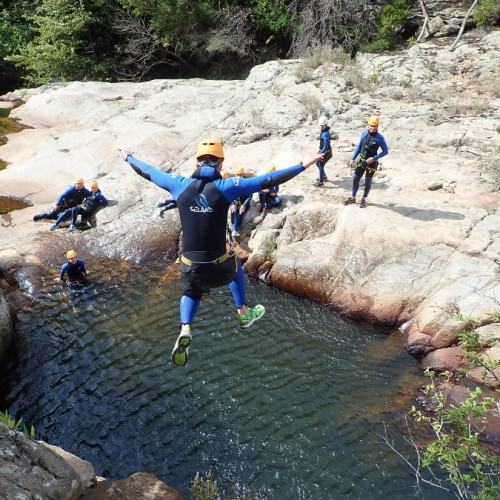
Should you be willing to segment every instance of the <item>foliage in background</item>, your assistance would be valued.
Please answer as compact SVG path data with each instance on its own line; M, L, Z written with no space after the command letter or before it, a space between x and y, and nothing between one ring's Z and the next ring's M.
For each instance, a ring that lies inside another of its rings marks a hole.
M410 14L408 8L412 0L389 0L382 8L379 18L379 28L378 33L374 40L363 46L362 50L369 52L378 52L384 50L389 50L393 48L402 41L400 35L401 30L404 26L406 20Z
M500 20L500 0L481 0L476 7L472 16L474 21L478 26L491 25L495 24L496 22Z
M446 371L442 374L445 390L441 389L435 381L433 372L428 371L427 375L431 377L431 383L423 391L433 399L434 409L432 415L412 407L410 414L416 421L428 424L434 436L434 441L424 446L423 452L416 448L419 455L419 469L430 470L437 465L446 475L446 480L453 486L456 497L466 499L492 499L499 498L500 486L498 479L500 472L500 457L482 445L479 438L488 414L499 411L494 397L483 397L479 387L471 391L469 396L463 402L456 405L448 404L446 388L451 382L452 374ZM430 484L443 488L443 484L432 473L433 479Z
M0 422L3 422L8 427L13 430L18 431L22 423L22 418L17 421L11 418L11 417L7 410L4 412L0 412ZM26 425L23 425L23 433L32 439L36 439L36 432L34 426L27 427Z

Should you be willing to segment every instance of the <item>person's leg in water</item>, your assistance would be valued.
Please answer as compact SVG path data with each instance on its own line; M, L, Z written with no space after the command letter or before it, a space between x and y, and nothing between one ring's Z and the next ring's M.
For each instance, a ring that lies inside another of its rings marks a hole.
M265 307L259 304L253 308L249 308L246 303L246 287L244 271L240 259L238 259L238 268L233 281L229 285L237 311L237 317L240 323L240 328L247 328L257 320L261 318L265 313Z
M371 189L372 184L372 180L375 173L375 170L367 170L366 172L365 179L365 183L363 196L360 202L360 208L365 208L367 205L366 199Z

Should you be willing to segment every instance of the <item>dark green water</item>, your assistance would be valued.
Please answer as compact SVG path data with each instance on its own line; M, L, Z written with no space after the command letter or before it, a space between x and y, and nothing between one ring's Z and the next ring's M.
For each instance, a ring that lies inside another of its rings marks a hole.
M221 289L203 299L195 324L189 365L181 369L170 364L170 353L178 333L178 299L180 291L175 279L159 277L163 269L124 269L105 262L86 263L95 280L85 296L71 298L69 292L49 279L38 285L31 310L20 315L15 348L19 354L1 373L7 380L2 395L12 415L34 425L39 437L92 462L98 474L111 479L122 478L138 471L152 472L190 498L189 485L196 473L212 470L220 488L229 491L232 485L258 490L273 499L405 499L413 496L414 477L398 457L380 442L385 422L402 451L412 452L398 431L398 395L407 386L416 387L423 379L401 345L401 338L347 321L326 309L278 292L258 282L249 282L249 302L266 304L266 319L243 331L236 322L229 290ZM427 497L435 499L436 490Z

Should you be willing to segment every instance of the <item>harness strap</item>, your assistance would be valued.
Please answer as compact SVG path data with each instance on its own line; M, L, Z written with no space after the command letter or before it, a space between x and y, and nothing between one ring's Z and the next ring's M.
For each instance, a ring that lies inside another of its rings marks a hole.
M231 255L229 252L227 252L220 257L212 261L204 262L200 262L192 261L189 259L183 254L181 254L180 259L182 262L190 266L194 264L211 264L216 265L220 264L228 259Z

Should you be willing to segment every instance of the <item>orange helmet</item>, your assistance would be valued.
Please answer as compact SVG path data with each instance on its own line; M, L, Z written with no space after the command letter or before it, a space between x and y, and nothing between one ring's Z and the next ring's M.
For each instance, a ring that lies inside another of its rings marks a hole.
M380 122L380 120L379 116L375 115L373 115L369 117L368 121L368 125L376 125L378 126Z
M78 255L76 251L74 250L69 250L66 255L67 259L70 259L74 257L78 257Z
M97 189L99 188L98 183L95 181L91 183L90 188L92 189L96 188Z
M84 179L82 178L78 178L75 180L75 184L84 184Z
M267 174L268 173L272 172L276 170L276 166L274 165L269 165L266 170Z
M235 173L237 175L244 174L245 172L243 167L241 166L237 167L236 166Z
M229 173L228 173L225 171L221 170L220 173L222 179L227 179L229 177Z
M224 158L224 153L223 148L221 142L213 139L203 139L198 145L196 157L198 158L204 155L211 155L220 158Z

